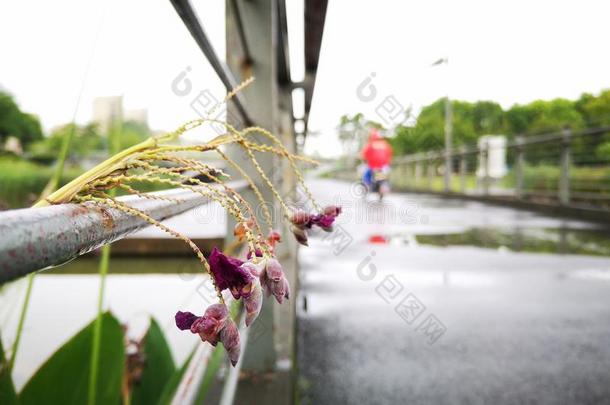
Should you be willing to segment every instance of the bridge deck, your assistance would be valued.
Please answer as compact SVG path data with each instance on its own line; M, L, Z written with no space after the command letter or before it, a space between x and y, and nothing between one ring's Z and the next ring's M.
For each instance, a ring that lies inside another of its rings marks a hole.
M610 397L610 259L607 255L610 239L587 223L554 219L532 213L470 202L448 200L404 194L390 195L383 207L362 201L347 183L315 181L314 192L324 202L342 202L348 211L334 234L312 237L310 249L301 249L301 295L299 299L299 362L302 403L320 404L339 403L411 404L598 403ZM385 223L376 223L381 212L385 212ZM539 250L525 253L522 248Z

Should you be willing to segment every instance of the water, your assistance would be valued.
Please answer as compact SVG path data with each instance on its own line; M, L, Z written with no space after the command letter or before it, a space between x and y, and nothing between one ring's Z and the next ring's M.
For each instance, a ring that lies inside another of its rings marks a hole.
M155 317L161 326L169 343L176 363L181 364L199 340L195 336L178 330L174 324L174 314L178 310L202 313L210 298L209 283L204 283L207 279L201 272L196 260L182 258L168 259L111 259L111 267L116 271L125 271L129 269L139 272L145 270L163 270L168 273L173 269L173 274L110 274L107 279L105 306L123 323L128 325L128 335L137 339L145 333L150 317ZM67 265L59 271L43 273L35 279L30 309L23 332L21 346L13 374L16 387L20 388L44 360L79 330L95 318L99 283L99 277L95 274L71 274L76 271L95 272L97 268L97 260L83 257ZM22 300L23 286L21 281L3 291L2 303L6 303L0 311L0 319L5 328L2 335L4 343L12 341Z

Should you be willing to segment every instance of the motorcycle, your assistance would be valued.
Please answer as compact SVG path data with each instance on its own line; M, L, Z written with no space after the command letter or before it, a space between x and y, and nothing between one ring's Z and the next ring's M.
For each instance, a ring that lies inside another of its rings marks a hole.
M371 188L371 192L377 193L379 197L379 201L382 201L385 195L386 195L390 192L390 188L388 176L387 172L383 170L374 170L373 172Z
M361 194L364 198L368 194L373 193L377 193L380 201L390 192L390 188L389 181L388 177L389 171L387 167L382 169L367 169L363 177L361 184L365 191Z

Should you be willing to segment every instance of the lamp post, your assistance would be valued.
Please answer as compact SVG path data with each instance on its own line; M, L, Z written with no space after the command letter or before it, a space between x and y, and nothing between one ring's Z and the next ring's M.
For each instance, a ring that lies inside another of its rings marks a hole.
M445 99L445 107L444 112L445 116L444 135L444 164L445 168L444 173L444 191L449 193L451 185L451 176L452 164L451 160L452 144L452 107L449 95L448 88ZM448 66L448 58L441 58L432 64L431 67L442 65Z

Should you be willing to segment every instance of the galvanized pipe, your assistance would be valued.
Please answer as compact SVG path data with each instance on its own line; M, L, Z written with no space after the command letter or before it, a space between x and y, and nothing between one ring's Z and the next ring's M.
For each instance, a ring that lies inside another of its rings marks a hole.
M238 84L232 73L221 61L215 51L212 45L192 7L189 0L170 0L175 9L203 53L208 60L228 92L234 89ZM243 120L245 125L249 126L254 124L245 106L245 101L242 95L238 93L232 99L237 109Z
M84 204L63 204L44 207L13 210L0 212L0 283L7 282L37 271L62 264L103 245L121 239L131 233L146 227L150 224L143 219L116 209L106 208L90 203ZM152 193L181 200L180 202L148 199L136 196L119 197L118 200L146 213L158 222L209 202L204 196L184 189L174 189ZM245 183L232 183L233 188L243 187Z

